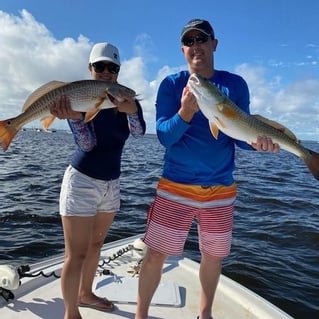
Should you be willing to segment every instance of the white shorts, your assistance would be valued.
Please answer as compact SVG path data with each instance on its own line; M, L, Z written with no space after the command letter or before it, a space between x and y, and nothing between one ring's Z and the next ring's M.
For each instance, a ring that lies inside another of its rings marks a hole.
M97 212L117 212L120 208L120 183L119 179L107 181L92 178L80 172L71 166L66 169L62 182L60 196L60 215L65 216L95 216Z

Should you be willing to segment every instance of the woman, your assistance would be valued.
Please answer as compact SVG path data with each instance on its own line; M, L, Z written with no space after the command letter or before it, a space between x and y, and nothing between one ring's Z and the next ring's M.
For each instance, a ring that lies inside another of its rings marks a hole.
M134 136L142 136L145 132L145 124L141 107L138 101L128 96L123 96L123 102L114 101L117 107L100 111L92 121L84 123L82 113L73 111L67 98L63 97L52 105L51 113L59 118L67 118L78 148L73 155L70 165L65 172L61 188L60 199L60 213L62 217L65 245L65 262L62 270L61 279L62 292L65 306L65 314L64 319L80 319L81 315L77 306L88 307L103 311L112 311L115 307L108 299L97 297L92 291L92 285L98 264L101 248L116 213L120 207L120 187L119 182L122 150L130 133ZM120 56L117 48L109 43L97 43L92 49L89 60L89 70L93 79L116 82L120 68Z

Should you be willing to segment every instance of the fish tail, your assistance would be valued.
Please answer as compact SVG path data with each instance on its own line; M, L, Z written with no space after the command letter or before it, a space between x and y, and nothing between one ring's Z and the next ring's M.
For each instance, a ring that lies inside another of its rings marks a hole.
M308 150L310 155L310 156L305 159L304 158L305 163L310 171L317 180L319 180L319 153L317 153L311 150Z
M10 120L2 120L4 121L0 121L0 144L4 151L6 151L8 148L11 142L17 133L20 130L13 126L10 126Z

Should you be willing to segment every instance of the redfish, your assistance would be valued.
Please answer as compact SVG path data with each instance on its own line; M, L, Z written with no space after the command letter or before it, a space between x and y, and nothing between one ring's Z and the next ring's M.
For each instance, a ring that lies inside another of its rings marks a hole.
M22 113L15 117L0 121L0 144L5 152L20 129L26 124L37 119L41 119L42 126L46 131L50 126L55 118L50 112L50 107L53 101L57 100L60 96L65 96L69 99L73 110L81 112L85 112L85 122L92 120L100 110L117 107L111 102L115 99L121 101L123 96L135 97L136 93L131 89L118 83L95 80L82 80L71 82L52 81L47 83L35 90L26 100L22 109Z
M248 114L241 109L208 80L197 74L191 74L187 84L196 98L199 107L201 111L208 120L212 134L217 140L219 130L225 134L237 140L241 140L250 144L257 141L257 136L267 136L271 138L273 142L278 144L280 148L294 154L303 160L314 177L319 181L319 154L301 145L293 133L280 124L276 122L260 117L262 116ZM277 128L284 128L283 130Z

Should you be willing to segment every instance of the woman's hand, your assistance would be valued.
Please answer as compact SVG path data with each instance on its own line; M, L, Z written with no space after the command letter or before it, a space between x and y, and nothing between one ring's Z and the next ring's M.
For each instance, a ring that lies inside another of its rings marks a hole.
M113 104L117 106L119 112L121 112L129 114L133 114L138 112L138 108L136 102L134 98L127 96L121 96L122 100L120 101L116 100L112 101Z
M60 119L71 119L75 120L82 119L83 117L82 113L77 111L75 111L71 108L71 104L69 99L65 96L61 96L61 97L54 101L50 107L50 113Z

